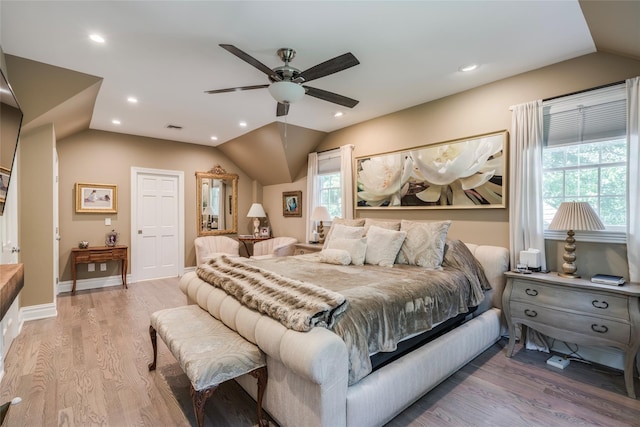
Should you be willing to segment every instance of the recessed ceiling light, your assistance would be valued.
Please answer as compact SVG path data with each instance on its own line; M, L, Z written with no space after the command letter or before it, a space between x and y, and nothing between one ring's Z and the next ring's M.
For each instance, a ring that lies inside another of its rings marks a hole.
M113 119L112 122L115 125L120 125L121 123L121 121L117 119Z
M334 112L334 117L340 117L344 115L344 113L340 111L339 111L335 113Z
M127 98L127 101L130 103L137 103L138 101L138 99L132 96L131 96Z
M211 136L210 139L214 141L217 141L218 139L218 137L216 136Z
M459 70L463 72L469 72L474 70L478 68L478 65L476 64L468 64L470 65L465 65L460 67Z
M97 34L92 34L88 37L93 41L99 43L104 43L105 41L105 39L101 36Z
M246 127L247 125L247 123L243 121L241 121L240 123L239 121L239 126L242 127Z

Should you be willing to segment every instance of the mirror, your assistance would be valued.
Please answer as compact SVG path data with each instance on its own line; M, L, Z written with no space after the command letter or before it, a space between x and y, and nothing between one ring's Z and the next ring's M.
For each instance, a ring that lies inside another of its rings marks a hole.
M221 167L217 166L208 172L196 172L196 186L197 203L196 207L197 215L197 224L198 236L202 236L228 234L233 234L237 233L237 197L238 175L227 173Z

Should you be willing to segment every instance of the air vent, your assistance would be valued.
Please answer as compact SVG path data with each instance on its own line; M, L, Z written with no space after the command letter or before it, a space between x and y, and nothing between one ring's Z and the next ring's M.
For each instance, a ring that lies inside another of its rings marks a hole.
M174 125L170 124L166 126L169 129L174 129L181 130L182 128L182 126Z

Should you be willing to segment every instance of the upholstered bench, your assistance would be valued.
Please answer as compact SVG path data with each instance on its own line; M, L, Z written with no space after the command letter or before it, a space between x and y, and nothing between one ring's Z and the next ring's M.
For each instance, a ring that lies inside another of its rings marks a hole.
M248 373L257 378L258 386L257 400L259 425L268 425L262 414L262 400L267 382L267 369L264 355L257 347L223 324L197 305L188 305L154 312L151 316L149 329L153 348L153 361L149 366L149 371L156 370L157 348L156 332L159 334L188 377L191 383L191 393L198 426L203 426L205 403L221 383Z

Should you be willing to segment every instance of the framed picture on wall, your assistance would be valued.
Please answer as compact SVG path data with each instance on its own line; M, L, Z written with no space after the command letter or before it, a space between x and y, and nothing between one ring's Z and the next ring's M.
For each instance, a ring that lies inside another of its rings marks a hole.
M76 213L117 213L117 185L102 184L76 183L75 187L76 199Z
M290 191L288 192L283 192L283 217L302 217L302 191Z
M0 168L0 202L4 203L6 198L7 190L7 186L10 177L11 171L5 168L1 167Z

